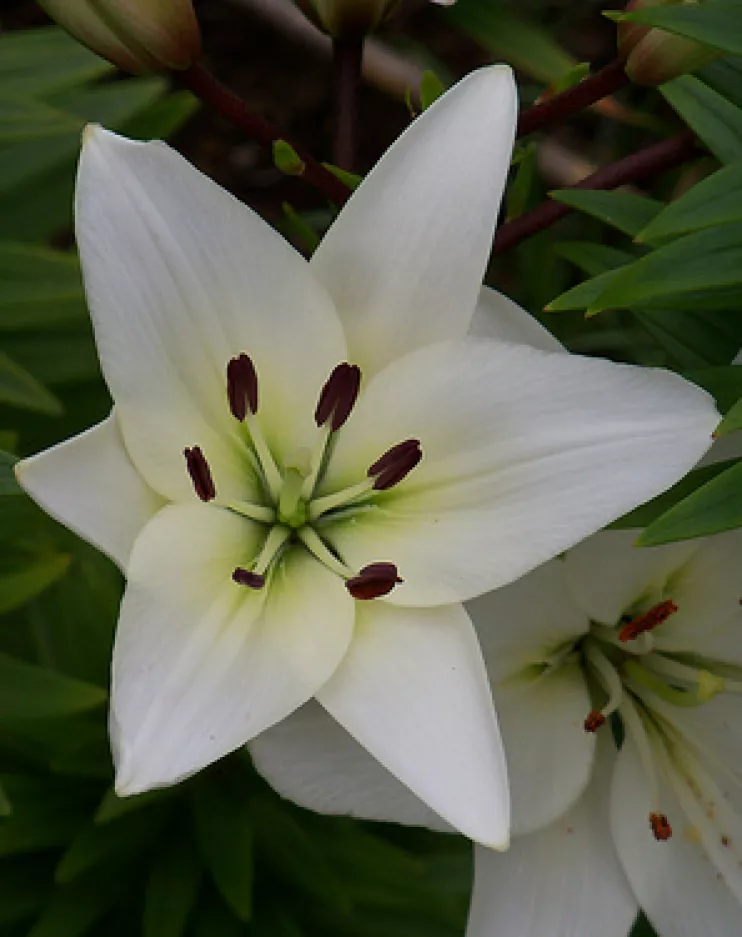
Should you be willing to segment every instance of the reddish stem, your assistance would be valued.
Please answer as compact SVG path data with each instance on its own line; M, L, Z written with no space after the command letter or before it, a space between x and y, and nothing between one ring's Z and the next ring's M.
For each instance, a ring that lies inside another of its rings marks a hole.
M594 104L603 98L613 93L629 83L622 60L616 59L607 66L573 86L543 102L535 105L521 114L517 132L518 136L525 136L548 125L582 110Z
M659 172L677 167L698 153L699 147L691 130L684 130L674 136L600 169L571 188L587 190L608 190L624 185L638 182ZM496 234L493 251L499 253L510 249L525 239L550 226L573 210L570 206L554 201L546 201L531 211L503 225Z
M364 43L363 38L356 39L336 39L333 43L333 77L335 104L335 133L333 153L333 160L336 166L351 171L355 168L357 149L358 125L358 98L360 86Z
M305 165L302 177L337 205L344 205L351 193L350 189L305 150L288 139L286 135L247 105L245 101L223 84L199 62L177 75L182 84L202 100L242 129L253 139L270 150L276 141L282 140L290 144Z

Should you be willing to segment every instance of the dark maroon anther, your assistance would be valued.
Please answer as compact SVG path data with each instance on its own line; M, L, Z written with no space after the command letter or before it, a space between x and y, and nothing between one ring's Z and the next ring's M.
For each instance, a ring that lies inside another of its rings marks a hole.
M387 490L402 481L420 462L423 454L420 445L420 440L410 439L396 445L390 449L383 455L369 468L367 473L369 477L375 477L373 488L377 490Z
M265 577L257 573L252 572L243 568L237 567L232 574L233 581L238 584L244 586L257 590L262 589L265 584Z
M201 501L208 502L216 497L215 487L209 466L199 446L184 449L187 471L192 481L195 492Z
M393 563L380 562L372 564L361 569L358 575L347 580L345 584L352 597L359 600L369 600L386 595L398 584L404 581L398 575L397 567Z
M248 408L254 415L258 408L258 383L257 374L251 359L247 354L243 353L230 360L227 366L227 391L230 409L234 417L240 421L244 421Z
M356 402L359 392L361 380L361 372L359 366L346 363L339 364L335 367L322 389L315 413L315 420L318 426L322 426L331 418L330 428L333 432L337 431L347 420Z

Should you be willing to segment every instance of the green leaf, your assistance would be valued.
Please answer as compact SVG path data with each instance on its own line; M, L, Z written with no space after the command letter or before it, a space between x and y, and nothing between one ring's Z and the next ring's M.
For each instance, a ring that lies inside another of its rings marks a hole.
M742 12L738 3L712 2L714 3L692 4L677 3L670 5L648 6L621 16L622 20L641 23L661 28L673 33L695 40L725 52L742 56Z
M35 411L51 415L59 415L62 411L62 406L58 399L47 390L31 375L18 365L3 352L0 352L0 403L16 407Z
M26 937L82 937L94 923L105 915L119 899L126 883L117 876L100 877L96 876L89 880L77 882L56 889L48 907Z
M192 791L192 804L199 845L215 885L236 916L243 921L249 921L253 913L253 887L254 869L253 846L253 821L247 800L243 793L237 791L223 778L214 775L197 779Z
M742 284L742 224L732 224L696 232L662 247L645 257L620 269L593 301L589 311L595 313L608 308L625 308L661 301L694 291L707 293L714 289L738 287Z
M8 242L0 242L0 330L34 329L52 324L86 319L86 309L79 263L74 255L46 248Z
M720 412L725 413L742 397L742 367L735 365L716 367L685 371L682 375L709 392L715 399Z
M717 171L693 187L681 197L664 208L636 237L639 242L653 244L706 228L742 221L742 159Z
M420 85L420 97L422 109L425 110L431 106L438 98L442 96L446 89L445 85L434 71L426 70L422 75Z
M9 496L22 494L22 490L16 480L13 469L18 460L17 456L7 452L0 450L0 496Z
M45 859L26 858L11 860L7 859L0 861L0 926L35 918L48 901L48 895L52 887L50 863Z
M718 437L723 437L735 432L742 430L742 398L736 404L732 406L716 429L715 434Z
M637 542L638 546L652 546L715 534L742 526L742 460L717 476L661 516L642 532Z
M107 695L103 689L69 678L59 673L21 661L0 653L0 720L58 718L94 709L106 703Z
M38 96L67 87L71 87L102 76L113 71L113 67L73 39L57 26L19 31L5 32L0 37L0 87L13 89L14 93L19 95Z
M23 605L65 575L70 565L70 555L57 553L38 557L27 565L15 570L0 571L0 614L6 613Z
M73 785L61 783L59 778L48 778L40 779L24 775L3 774L1 780L13 809L12 815L0 825L0 856L41 851L65 845L89 814L90 807L88 790L76 779Z
M660 202L647 197L629 193L570 189L553 191L549 194L553 199L592 216L633 237L641 231L659 212L664 205Z
M590 277L596 277L605 272L613 270L636 259L635 255L613 247L591 241L568 241L558 243L555 247L555 251Z
M118 797L113 789L109 789L95 814L94 823L104 825L123 816L161 801L171 799L174 795L172 789L156 789L132 796Z
M742 110L697 78L685 75L661 86L660 90L668 102L703 141L721 163L730 163L742 158Z
M1 784L0 785L0 818L10 816L12 812L12 806ZM0 875L0 883L2 882L2 878Z
M664 347L679 367L688 369L728 364L742 345L742 318L730 315L728 310L717 311L657 309L634 309L633 314L642 326Z
M0 143L5 144L18 140L31 140L42 141L46 138L77 131L79 122L69 115L40 101L0 92Z
M175 836L167 842L155 857L147 884L143 920L143 937L181 937L184 933L197 900L202 871L198 854L185 837Z

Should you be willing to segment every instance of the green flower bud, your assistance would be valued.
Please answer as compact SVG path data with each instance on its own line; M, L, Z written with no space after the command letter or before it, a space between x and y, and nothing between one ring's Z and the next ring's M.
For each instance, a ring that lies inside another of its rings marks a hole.
M191 0L39 0L40 4L56 22L82 43L123 70L139 74L189 68L200 54L200 32Z
M401 0L294 0L310 20L335 38L359 38L377 29L395 10L400 4ZM438 4L448 6L453 4L456 0L432 0Z
M719 56L718 51L696 41L636 22L623 21L618 23L618 52L626 63L626 72L633 82L642 85L656 86L679 76L696 70ZM650 6L678 3L695 3L701 0L630 0L626 8L626 13Z

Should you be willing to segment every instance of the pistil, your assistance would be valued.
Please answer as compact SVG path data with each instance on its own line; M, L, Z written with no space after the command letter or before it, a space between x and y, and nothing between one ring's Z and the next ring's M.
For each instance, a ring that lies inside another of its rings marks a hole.
M636 660L632 659L624 661L623 668L626 679L649 690L665 701L679 707L696 707L706 702L709 697L704 697L698 690L694 692L687 689L679 689L670 685L659 676L648 669Z
M624 726L636 746L639 757L649 785L651 801L653 808L649 815L649 823L655 838L659 841L665 841L671 837L672 829L667 817L660 809L659 785L654 763L654 757L649 739L641 718L629 696L625 694L619 712Z

